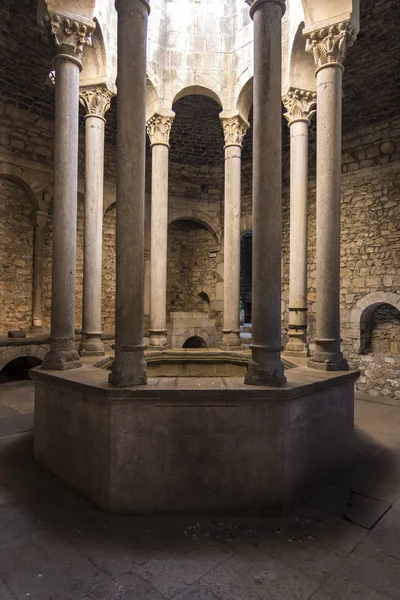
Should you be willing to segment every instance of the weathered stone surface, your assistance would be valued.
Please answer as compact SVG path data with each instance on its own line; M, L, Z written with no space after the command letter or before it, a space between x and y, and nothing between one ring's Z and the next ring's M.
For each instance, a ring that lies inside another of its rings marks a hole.
M37 461L90 498L100 507L115 512L218 512L251 511L274 512L288 509L306 495L333 466L343 465L349 458L353 440L353 406L355 373L335 375L300 368L288 370L288 388L247 387L241 379L202 378L152 379L146 387L116 389L107 383L107 372L90 366L66 373L51 374L38 370L32 374L35 380L35 457Z

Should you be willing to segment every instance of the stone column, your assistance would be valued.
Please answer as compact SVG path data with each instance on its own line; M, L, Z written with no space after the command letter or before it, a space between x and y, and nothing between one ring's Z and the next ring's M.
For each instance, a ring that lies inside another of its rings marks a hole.
M316 348L312 358L309 362L310 367L331 371L349 369L340 350L340 215L341 189L341 140L342 118L342 86L343 64L346 48L354 42L355 34L349 22L331 26L308 34L306 49L313 54L316 62L317 104L317 135L316 216L316 289L317 295L316 318Z
M34 236L34 260L33 283L33 315L32 332L37 333L41 333L43 324L42 317L43 293L43 270L44 250L45 228L49 221L49 216L47 213L38 210L35 215Z
M251 5L250 14L254 22L253 146L253 231L252 338L252 357L245 380L246 384L280 386L286 383L283 363L280 356L281 346L281 291L282 165L281 51L281 21L285 8L285 2L281 0L247 0Z
M286 346L286 354L290 356L309 356L309 351L307 343L307 204L308 182L308 131L311 117L315 114L316 94L312 92L298 89L290 89L282 100L287 111L285 115L290 129L290 271L289 294L289 340Z
M150 314L149 343L151 347L167 348L166 307L167 279L167 246L168 224L168 175L169 139L171 128L175 115L171 110L168 114L154 114L147 123L147 132L150 139L152 150L152 176L151 199L151 243L150 266Z
M224 132L225 144L224 148L225 154L225 180L224 203L224 304L222 338L221 348L226 350L233 349L240 349L241 345L240 336L239 308L240 300L240 226L241 204L241 157L242 141L249 125L239 116L234 116L230 118L221 117Z
M55 122L54 145L54 190L53 223L52 278L52 292L50 349L43 362L42 369L52 369L63 370L82 366L75 348L75 295L76 249L77 195L78 173L78 133L79 111L79 74L82 67L81 61L84 44L88 43L95 25L92 21L81 18L80 22L71 19L69 13L63 14L62 9L57 9L57 13L50 11L45 21L50 27L58 49L55 59Z
M83 289L83 314L82 339L79 350L80 356L100 356L105 355L101 338L101 287L102 265L102 232L103 210L104 160L104 143L105 113L109 109L112 95L105 86L88 86L80 89L80 100L86 111L85 120L85 199L84 222L84 266Z
M116 331L115 358L109 380L115 386L138 385L147 383L146 363L144 357L143 328L144 288L144 239L146 124L146 64L147 24L150 7L146 0L116 0L115 4L118 15L118 37L117 150L116 229Z

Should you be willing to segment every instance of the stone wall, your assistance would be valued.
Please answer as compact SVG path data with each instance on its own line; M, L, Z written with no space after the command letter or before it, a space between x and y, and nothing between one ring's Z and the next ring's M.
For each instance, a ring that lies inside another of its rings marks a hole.
M371 327L369 345L365 354L360 355L360 365L361 375L357 386L360 391L376 397L380 395L387 399L400 398L400 380L399 376L400 364L400 311L390 304L380 304L373 312L371 320Z
M4 333L11 329L24 329L28 332L32 325L33 256L34 229L31 214L31 205L26 195L19 185L0 178L0 254L1 258L0 267L0 319L1 329Z
M168 231L168 261L167 308L168 312L175 311L193 311L198 310L199 294L206 293L211 303L215 300L217 279L216 264L215 240L209 231L195 222L187 220L170 223Z

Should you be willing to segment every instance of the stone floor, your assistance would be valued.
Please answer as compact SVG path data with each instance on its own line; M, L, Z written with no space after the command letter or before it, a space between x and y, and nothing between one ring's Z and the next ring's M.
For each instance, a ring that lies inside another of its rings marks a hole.
M331 485L287 518L223 518L110 516L99 511L34 464L32 460L32 433L26 430L28 422L20 418L27 415L32 419L32 384L28 382L3 384L0 388L0 537L0 600L161 600L165 599L186 600L377 600L400 598L400 409L360 399L356 403L357 454L350 470L334 474Z

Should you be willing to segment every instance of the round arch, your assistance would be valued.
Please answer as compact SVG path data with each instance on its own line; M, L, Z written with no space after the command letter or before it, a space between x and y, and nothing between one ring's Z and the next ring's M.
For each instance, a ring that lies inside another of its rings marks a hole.
M253 103L253 75L244 84L240 90L237 102L237 108L241 117L248 121L250 110Z
M182 348L185 343L188 339L193 337L202 338L206 344L208 349L211 345L211 340L210 336L204 329L196 327L188 329L183 333L179 336L177 343L177 348Z
M182 89L178 92L176 94L172 101L172 105L182 98L186 96L195 95L200 95L208 97L218 103L221 109L223 105L221 100L217 93L213 89L200 85L191 85Z
M0 164L0 178L14 183L22 189L26 195L31 205L32 213L38 210L39 206L38 196L42 194L42 191L40 190L35 191L30 184L21 177L23 171L14 165Z
M222 235L219 226L217 222L214 218L207 214L201 211L193 209L189 209L181 210L177 209L169 212L168 224L181 220L186 220L193 221L198 223L207 229L213 236L219 247L221 245L221 241Z
M315 63L312 54L305 51L306 39L303 34L304 22L301 22L298 27L294 38L290 53L289 72L289 83L290 87L305 89L309 91L316 91L315 68Z
M34 357L42 361L43 361L48 349L49 348L37 345L28 345L24 346L7 347L4 351L0 353L0 371L10 362L18 358L25 357Z
M391 292L377 291L368 294L359 299L356 303L355 307L351 310L350 315L350 322L356 324L360 323L361 318L362 314L370 305L389 304L400 310L400 295L396 293Z

